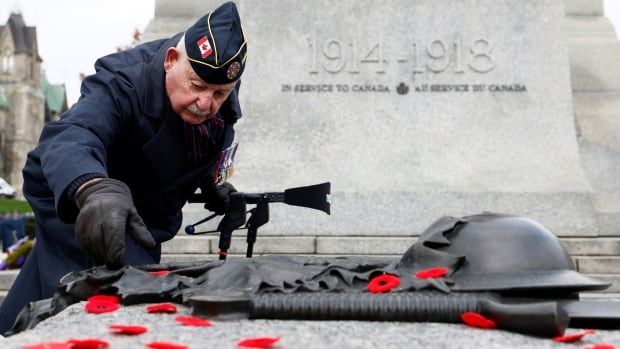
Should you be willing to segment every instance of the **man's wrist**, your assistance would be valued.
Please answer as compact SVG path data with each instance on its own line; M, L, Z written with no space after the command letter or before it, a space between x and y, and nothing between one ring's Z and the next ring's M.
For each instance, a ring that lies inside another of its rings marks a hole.
M79 195L81 191L92 184L93 184L101 180L104 177L95 177L97 178L93 178L80 185L77 190L76 189L74 196L74 200Z
M75 179L68 187L65 194L67 199L74 204L75 202L76 195L79 190L82 190L88 186L84 185L95 179L105 178L107 175L100 173L90 173L79 176Z

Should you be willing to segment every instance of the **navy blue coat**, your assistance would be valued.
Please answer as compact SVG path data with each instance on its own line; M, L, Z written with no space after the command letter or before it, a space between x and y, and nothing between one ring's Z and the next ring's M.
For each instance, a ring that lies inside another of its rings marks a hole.
M30 301L51 297L60 278L68 272L90 268L92 264L88 257L78 248L74 238L74 222L78 211L72 199L68 201L65 191L76 178L89 173L98 173L123 181L130 187L137 210L157 242L157 247L148 250L137 244L130 236L126 237L125 264L159 263L161 243L174 237L180 227L182 219L181 209L200 184L212 180L216 160L220 150L230 145L234 137L233 123L241 116L236 89L221 108L219 117L225 121L224 131L216 142L216 150L202 163L194 166L188 159L182 119L172 111L165 89L163 64L166 50L178 42L180 34L172 38L150 42L132 49L100 58L95 64L96 74L88 77L83 81L80 99L57 121L49 122L43 129L39 144L29 155L23 172L24 180L23 193L33 208L36 219L36 244L0 309L0 334L10 329L19 310Z

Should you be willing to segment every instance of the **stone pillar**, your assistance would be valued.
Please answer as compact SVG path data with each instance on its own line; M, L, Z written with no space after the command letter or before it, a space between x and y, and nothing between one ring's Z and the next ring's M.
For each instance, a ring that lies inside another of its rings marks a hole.
M566 15L566 26L568 37L572 84L576 122L579 132L579 148L585 171L595 193L595 205L598 216L600 235L607 236L620 236L620 49L620 45L612 24L603 14L603 0L567 0Z
M567 242L581 272L588 273L614 282L610 292L620 292L620 278L618 274L620 267L620 97L620 43L610 21L604 17L603 0L566 0L566 30L568 42L575 115L575 121L578 131L579 150L585 172L593 189L593 201L597 216L599 235L597 239L577 238Z

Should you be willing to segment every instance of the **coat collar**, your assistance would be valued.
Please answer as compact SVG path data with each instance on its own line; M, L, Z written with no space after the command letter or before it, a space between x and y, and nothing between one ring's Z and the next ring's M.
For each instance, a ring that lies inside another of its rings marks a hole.
M144 100L144 105L143 110L146 115L153 118L163 119L169 113L173 113L170 104L169 98L166 93L165 84L165 72L163 66L166 54L167 48L176 46L180 39L183 33L179 33L163 42L154 55L148 67L147 89Z

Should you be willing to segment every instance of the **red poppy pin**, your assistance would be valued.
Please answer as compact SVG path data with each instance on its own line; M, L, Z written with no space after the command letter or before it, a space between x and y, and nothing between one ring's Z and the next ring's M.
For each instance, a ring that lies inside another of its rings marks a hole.
M553 338L554 341L559 342L565 342L567 343L580 341L584 336L592 334L596 331L589 329L576 333L566 334L562 336L558 336Z
M146 347L153 349L189 349L189 346L181 344L170 342L161 342L156 341L152 342L146 343Z
M132 335L136 335L140 334L145 333L149 330L146 326L138 325L113 324L108 327L110 332L115 334Z
M208 327L211 326L211 322L207 320L202 319L198 317L192 316L180 315L175 318L175 322L176 321L182 325L185 326Z
M147 313L175 313L177 312L177 308L175 304L169 303L159 303L155 304L147 305L146 309Z
M89 313L96 314L100 314L117 311L121 306L117 303L108 301L90 301L85 304L85 310Z
M95 295L91 296L86 300L89 302L98 302L96 301L110 302L118 304L120 303L118 296L114 295L108 295L98 294L100 295Z
M280 339L279 337L269 336L261 337L246 338L242 339L237 342L237 346L243 347L258 348L268 348L272 346L277 343Z
M419 279L440 278L445 277L449 271L449 269L444 267L435 267L430 269L422 270L416 272L415 277Z
M400 285L400 279L396 276L389 274L384 274L376 277L371 280L368 284L368 288L369 292L374 293L383 293L388 292L393 289Z
M616 348L613 344L609 343L597 343L589 345L588 345L583 348L584 349L616 349Z
M492 320L488 319L480 314L473 312L466 312L461 314L461 318L464 323L469 326L478 328L487 329L493 329L497 328L496 323Z
M149 271L148 273L154 276L157 276L162 277L167 275L171 272L168 270L159 270L157 271Z
M104 340L96 338L87 338L83 339L68 339L67 343L71 344L71 349L103 349L109 347L109 343Z

